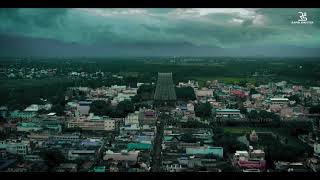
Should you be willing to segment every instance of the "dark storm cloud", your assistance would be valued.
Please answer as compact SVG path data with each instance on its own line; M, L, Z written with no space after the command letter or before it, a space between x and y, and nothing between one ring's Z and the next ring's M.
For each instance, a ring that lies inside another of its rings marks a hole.
M271 47L278 45L284 48L283 52L290 52L290 46L299 46L307 48L316 48L320 46L320 36L319 21L320 13L319 9L201 9L53 9L4 9L0 10L0 32L3 36L7 35L21 37L6 43L21 43L29 39L41 39L42 45L38 48L35 41L31 47L25 49L35 48L33 52L44 47L51 48L44 45L46 40L52 45L59 41L61 46L67 45L69 50L76 45L83 47L93 47L100 50L94 51L98 54L109 53L117 53L107 50L112 50L143 53L152 50L160 53L163 51L172 53L176 50L182 53L209 54L213 52L217 54L222 48L229 48L235 53L234 48L254 47ZM308 19L315 22L311 25L294 25L290 23L299 19L299 11L308 12ZM1 47L5 48L3 40ZM19 48L19 44L14 45ZM272 51L281 54L280 52Z

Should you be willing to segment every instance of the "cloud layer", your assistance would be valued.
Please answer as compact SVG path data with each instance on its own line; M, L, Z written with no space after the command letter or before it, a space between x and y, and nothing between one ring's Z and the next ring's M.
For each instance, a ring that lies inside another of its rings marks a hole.
M106 47L153 47L162 48L170 46L174 48L183 45L198 48L245 48L259 46L300 46L306 48L320 48L320 27L319 23L320 15L320 9L216 9L197 8L193 9L0 9L0 35L18 36L29 38L50 40L86 46L92 46L101 48ZM314 24L302 25L293 24L290 22L299 20L299 11L307 12L308 20L314 21Z

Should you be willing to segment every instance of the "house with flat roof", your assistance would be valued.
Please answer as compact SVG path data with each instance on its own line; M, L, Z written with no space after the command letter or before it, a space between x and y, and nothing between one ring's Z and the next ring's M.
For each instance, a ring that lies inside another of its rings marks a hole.
M238 118L242 116L241 115L240 110L236 109L217 109L216 111L215 109L216 117L234 117Z
M130 151L124 150L120 152L114 152L110 150L106 151L104 156L103 159L106 160L122 161L126 161L136 163L138 160L138 156L140 151Z
M31 132L38 131L42 130L42 128L39 124L30 122L19 122L17 125L17 131L20 132Z
M134 150L149 151L151 149L152 145L153 144L147 143L128 143L127 147L128 151Z
M30 148L30 143L29 141L11 140L2 140L4 141L0 141L0 149L6 149L7 152L14 154L25 155L29 153L31 149Z
M221 147L204 146L203 146L199 147L186 148L186 154L189 155L207 155L211 154L217 156L221 158L223 158L223 148Z
M284 105L289 103L289 99L287 98L270 98L271 103L274 104Z
M34 117L38 114L34 111L24 111L16 110L12 112L10 112L10 117L14 119L29 119Z

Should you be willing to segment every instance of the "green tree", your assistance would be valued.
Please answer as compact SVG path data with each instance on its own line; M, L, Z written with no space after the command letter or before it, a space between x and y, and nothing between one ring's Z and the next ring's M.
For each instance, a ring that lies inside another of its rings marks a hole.
M189 143L196 143L196 139L190 134L187 133L183 134L182 133L181 140L181 141Z
M246 80L240 80L240 82L238 84L239 86L246 87L246 84L249 82Z
M211 104L207 102L205 103L201 103L195 106L195 115L198 117L210 117L212 112L211 113L212 108Z
M191 87L184 87L180 88L175 88L177 98L179 99L186 100L195 100L196 98L196 96L193 88Z
M248 113L246 108L242 107L240 107L240 113L243 114L247 114Z
M64 106L63 106L60 104L54 104L52 107L51 111L55 112L58 116L64 115Z
M90 106L90 112L95 114L96 115L109 115L110 111L109 108L110 110L109 106L106 101L100 100L95 100L97 101L93 101Z
M310 107L309 113L312 114L320 114L320 104Z
M291 96L290 96L287 98L291 101L296 101L296 102L298 105L301 101L298 95L296 94Z
M247 115L247 116L250 120L254 120L259 118L259 115L257 111L255 110L251 110Z
M258 91L256 89L252 88L250 90L250 94L249 92L250 95L254 94L258 94Z
M134 111L134 104L129 100L126 100L119 102L115 111L115 115L118 117L125 117L129 114L127 113L133 113Z
M40 157L44 159L49 168L52 169L54 167L55 167L61 163L65 162L65 158L61 151L57 150L44 150L40 152Z

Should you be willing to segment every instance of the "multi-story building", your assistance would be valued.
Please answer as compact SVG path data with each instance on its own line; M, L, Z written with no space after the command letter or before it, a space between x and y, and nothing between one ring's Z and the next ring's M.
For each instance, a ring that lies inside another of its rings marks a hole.
M113 131L115 130L115 120L112 119L106 116L95 116L92 114L91 113L89 117L83 117L83 116L69 121L68 123L68 127L71 128L75 127L79 127L84 130L88 130Z
M35 123L29 122L21 122L17 124L17 131L22 132L31 132L38 131L42 130L41 126Z
M7 152L14 154L25 155L29 153L31 149L30 148L30 143L29 141L11 140L3 140L5 141L0 141L0 149L6 149Z
M120 152L115 152L108 150L107 152L106 150L105 156L102 158L105 160L109 160L111 159L115 161L124 161L136 163L138 160L138 156L140 151L128 151L124 150Z
M276 104L285 105L289 103L289 99L287 98L270 98L270 100L272 104Z
M127 117L125 119L125 123L126 127L128 125L135 125L133 124L139 125L139 111L135 111L134 113L129 113Z
M186 154L189 155L206 155L211 154L221 158L223 158L223 148L221 147L202 146L201 147L187 148L186 149Z
M36 112L32 111L22 111L16 110L12 112L10 112L10 117L14 119L29 119L34 117L38 114Z
M240 110L236 109L217 109L216 112L216 117L237 117L237 118L241 117L241 115Z
M139 119L140 123L140 124L145 125L155 125L156 119L156 114L154 110L148 109L140 109Z

